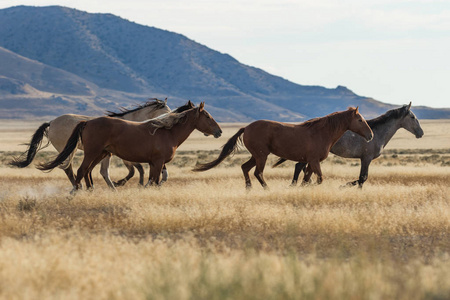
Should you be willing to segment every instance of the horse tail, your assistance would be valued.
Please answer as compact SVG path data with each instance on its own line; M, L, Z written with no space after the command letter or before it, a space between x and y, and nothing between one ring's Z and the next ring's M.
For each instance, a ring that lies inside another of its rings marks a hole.
M30 143L25 145L29 145L28 150L23 153L19 156L14 158L9 164L9 165L17 167L22 168L26 167L31 164L36 155L38 151L48 146L48 144L42 147L41 148L43 137L47 136L48 128L51 124L48 122L42 124L35 132L32 137ZM23 157L26 156L26 158Z
M234 136L232 136L222 148L222 150L217 159L211 162L197 165L192 171L198 172L199 171L205 171L210 169L216 166L221 163L224 159L230 155L236 150L238 145L238 141L240 138L245 129L245 127L239 130Z
M60 165L64 163L69 156L77 149L78 142L85 127L87 123L86 121L82 121L77 124L67 142L64 148L54 160L50 162L46 163L38 164L37 169L44 171L51 170Z
M272 168L274 168L283 163L288 159L283 158L279 158L279 159L273 166L272 164Z

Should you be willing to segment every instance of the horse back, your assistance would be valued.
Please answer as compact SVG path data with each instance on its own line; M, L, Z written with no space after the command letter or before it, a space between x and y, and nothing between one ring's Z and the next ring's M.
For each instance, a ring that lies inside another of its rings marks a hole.
M86 152L95 151L101 151L105 150L122 158L131 161L143 161L141 157L135 160L134 158L127 155L129 154L135 156L137 152L144 151L142 152L148 151L148 144L153 144L154 138L149 132L144 123L129 121L121 119L108 117L101 117L88 121L82 135L82 142ZM139 152L138 156L143 156Z
M48 131L48 138L52 145L60 152L62 151L77 124L82 121L87 121L93 119L93 117L86 116L82 115L70 114L66 114L56 118L50 122L50 125Z

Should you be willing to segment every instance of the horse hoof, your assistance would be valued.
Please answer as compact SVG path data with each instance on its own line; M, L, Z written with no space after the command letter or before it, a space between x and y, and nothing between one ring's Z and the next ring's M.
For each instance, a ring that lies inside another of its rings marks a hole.
M119 187L124 186L127 181L125 180L120 180L117 182L113 182L113 184L115 187Z

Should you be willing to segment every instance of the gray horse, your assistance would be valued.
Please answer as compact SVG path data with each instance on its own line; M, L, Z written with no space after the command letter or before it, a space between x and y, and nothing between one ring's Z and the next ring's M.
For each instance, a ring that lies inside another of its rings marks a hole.
M417 118L411 110L411 101L409 105L405 105L399 108L387 111L386 113L376 118L367 121L374 134L374 138L369 142L352 132L348 131L332 146L331 151L334 154L346 158L359 158L361 161L361 167L359 179L354 181L348 182L346 186L354 186L358 184L361 189L368 176L368 172L369 166L372 160L378 158L384 148L397 131L398 129L403 128L415 135L417 138L421 138L424 133ZM296 186L300 172L304 170L305 175L302 183L308 183L312 174L304 162L300 162L295 165L295 170L293 179L291 185ZM272 167L275 167L287 160L281 157Z

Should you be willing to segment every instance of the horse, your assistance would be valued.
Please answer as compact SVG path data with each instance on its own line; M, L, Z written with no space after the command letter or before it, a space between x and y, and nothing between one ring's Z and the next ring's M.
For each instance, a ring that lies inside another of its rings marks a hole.
M268 187L263 177L263 173L267 157L271 153L291 160L308 163L311 171L317 174L319 185L322 181L322 174L319 163L327 157L331 147L348 129L360 135L369 141L373 138L373 133L363 117L359 112L357 107L340 112L336 112L320 118L316 118L297 125L265 120L258 120L241 129L227 141L217 159L211 162L197 165L192 171L206 171L220 164L223 160L237 149L238 140L242 141L252 156L250 159L241 166L244 176L247 189L251 189L251 181L248 173L252 168L256 166L254 174L264 189Z
M188 137L196 129L207 135L212 135L216 138L221 136L222 130L213 118L204 108L204 101L198 106L180 113L170 113L161 118L157 118L142 122L135 122L108 117L102 117L87 121L82 121L78 123L60 154L51 162L40 164L37 168L44 171L53 169L72 157L72 153L76 148L81 138L84 148L84 158L78 170L73 189L73 193L81 188L80 182L82 178L86 178L91 170L104 158L112 154L128 161L149 163L150 167L149 181L146 186L160 185L160 174L164 165L172 160L176 150ZM91 189L92 185L87 185L87 189Z
M336 143L331 149L332 153L341 157L348 158L359 158L361 161L361 167L359 179L354 181L349 182L344 186L353 186L358 185L361 189L368 176L368 171L371 161L379 157L384 148L397 131L398 129L403 128L415 135L416 138L421 138L424 133L416 116L411 110L411 101L409 105L405 105L399 108L387 111L386 113L375 118L367 121L369 125L374 133L374 139L367 143L360 137L351 132L346 132ZM296 186L300 172L305 169L305 163L301 162L295 165L295 171L291 185ZM285 158L281 158L272 166L275 167L287 160Z
M139 172L139 185L144 186L144 170L141 164L134 162L130 162L123 160L124 164L125 164L129 170L129 174L124 178L116 182L112 182L114 187L121 186L125 185L126 182L134 176L134 170L132 167L133 165ZM101 163L101 169L100 171L106 182L108 183L107 179L109 178L109 171L108 173L109 167L110 157L106 157ZM187 103L170 112L171 113L179 113L195 107L195 105L189 100ZM162 177L161 181L163 182L167 181L168 177L168 172L166 167L164 164L162 171ZM155 118L162 118L169 113L165 113ZM116 116L116 113L112 113L107 115L112 117ZM127 166L132 166L130 168Z
M94 117L72 114L66 114L56 118L49 122L43 123L34 133L26 151L18 157L13 159L9 164L16 167L23 168L31 164L35 157L38 151L46 147L51 143L58 152L61 152L69 137L76 125L81 121L86 121L94 119ZM142 121L153 118L171 111L167 104L167 99L164 101L153 98L133 109L129 110L122 108L120 113L107 111L107 115L111 117L133 121ZM102 161L100 172L108 185L110 186L122 185L135 175L134 166L140 172L140 183L143 184L143 178L144 170L140 164L124 161L124 165L128 168L129 172L127 176L114 184L109 177L109 157ZM72 185L75 181L71 160L61 167L65 172ZM44 135L48 138L48 142L46 146L41 147ZM167 180L167 171L165 170L162 177ZM189 108L194 106L190 101L186 104ZM82 144L78 144L78 149L83 150Z

